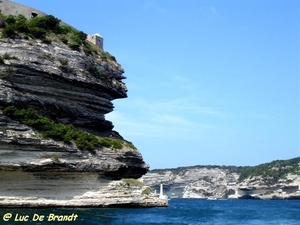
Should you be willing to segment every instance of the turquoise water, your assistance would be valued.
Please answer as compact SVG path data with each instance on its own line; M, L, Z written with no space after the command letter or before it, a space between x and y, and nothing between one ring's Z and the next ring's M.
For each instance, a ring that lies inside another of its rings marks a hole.
M208 225L269 225L300 225L300 200L274 200L270 201L266 200L219 200L213 201L190 199L172 199L169 203L169 207L165 208L133 209L68 209L64 208L46 209L0 209L0 225L34 225L32 224L47 225L49 224L56 225L82 224L87 225L122 225L157 224L195 225L199 224ZM71 221L57 221L65 219L62 217L66 215L65 220Z

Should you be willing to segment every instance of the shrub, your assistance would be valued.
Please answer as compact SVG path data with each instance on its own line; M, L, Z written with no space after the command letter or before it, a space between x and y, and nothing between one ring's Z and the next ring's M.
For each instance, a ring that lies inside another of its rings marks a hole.
M100 73L99 69L95 66L91 64L89 65L88 65L86 69L90 74L96 78L100 78L101 73Z
M29 31L27 24L28 23L24 20L20 20L22 21L18 21L15 25L15 29L20 32L24 33L28 33Z
M99 51L99 47L93 44L88 41L84 41L83 44L83 51L88 55L94 55L92 54L98 55L100 50Z
M68 46L72 49L78 51L80 51L80 46L82 46L85 41L85 40L87 36L88 35L81 31L78 31L72 28L70 31L70 41Z
M68 44L68 40L65 36L61 36L63 37L60 37L61 42L65 43L63 44Z
M127 146L127 147L132 149L137 150L137 149L131 142L127 141L125 141L125 146Z
M3 23L1 27L5 27L3 29L3 35L6 37L11 37L16 34L18 33L22 33L30 35L33 37L37 38L44 39L46 34L52 32L56 33L60 31L60 25L59 27L60 20L51 15L41 16L33 18L29 21L22 15L15 16L11 15L7 16L7 17L0 15L0 19L1 18L4 18L4 25ZM3 20L3 19L1 19L0 23Z
M17 32L27 33L28 32L27 19L22 15L18 15L17 17L12 15L9 15L7 18L0 16L1 17L1 21L4 20L4 24L1 25L1 27L4 27L3 31L3 35L6 37L10 37L14 35L16 35Z
M31 30L33 28L38 28L42 29L46 32L48 31L52 31L57 33L59 30L59 26L60 20L51 15L48 15L44 16L40 16L33 18L28 22L28 26L30 29Z
M16 28L13 26L12 25L10 26L5 25L5 26L2 31L2 35L5 37L14 37L12 36L16 35Z
M60 123L55 123L51 120L46 117L42 116L38 114L37 110L31 108L25 109L19 109L14 106L9 106L3 110L3 113L11 118L19 121L22 123L33 127L40 131L44 137L48 138L52 138L56 140L61 141L69 142L74 141L78 148L83 149L90 150L88 151L94 152L95 148L101 146L94 143L97 138L93 135L89 134L85 132L76 130L73 126L69 125L65 125Z
M19 59L17 57L13 56L12 56L8 53L4 53L4 55L2 57L3 59L8 60L15 59Z
M122 141L118 139L109 138L105 137L106 138L101 138L100 140L100 144L105 147L110 148L117 149L121 149L123 146L123 141Z
M99 147L106 147L116 149L122 148L123 141L121 140L110 138L99 138L92 134L79 130L75 129L73 125L67 125L60 123L56 123L48 118L40 115L37 110L31 108L23 109L19 109L14 106L9 106L2 110L3 114L13 119L17 120L26 125L31 126L41 132L42 135L46 138L52 138L55 140L62 141L66 143L74 142L79 149L83 150L87 150L91 152L91 153L95 153L95 149Z
M29 34L36 38L40 39L45 38L46 32L47 34L46 30L38 27L33 27L29 28Z
M72 73L75 71L69 66L68 65L68 59L66 59L60 58L59 61L61 64L59 67L61 71L65 72L66 73Z
M51 44L52 40L49 38L45 37L41 39L42 42L46 44Z
M69 48L71 48L71 49L76 51L80 51L80 44L73 42L68 44Z
M60 58L58 59L62 66L63 65L68 65L68 59Z
M152 190L150 187L146 187L142 192L143 195L147 195L151 194Z
M126 185L130 187L135 187L133 186L141 187L145 185L141 182L135 179L131 178L124 178L120 181L123 181Z
M9 106L5 108L2 112L6 115L10 117L14 117L13 116L17 109L15 106Z
M87 34L83 32L66 25L60 25L60 20L55 17L51 15L42 16L38 16L28 20L22 15L15 16L11 15L7 16L0 14L0 28L2 28L2 33L4 37L13 37L18 34L21 34L28 39L29 36L33 38L41 39L45 43L51 43L50 39L46 39L46 35L50 33L54 33L58 35L61 35L60 40L64 43L68 45L72 50L80 51L82 45L85 52L89 54L97 53L98 50L94 49L86 40Z
M104 52L102 56L101 57L102 60L109 61L107 60L115 61L116 63L116 58L108 52Z
M80 41L85 41L87 37L87 34L81 31L73 30L72 32L74 37L77 39L82 40Z
M10 55L7 53L6 52L3 56L2 55L3 59L10 59Z
M17 22L26 22L27 24L27 19L24 15L20 14L17 16Z
M61 34L67 34L72 32L73 28L69 26L65 25L61 25L60 27L59 25L58 33Z
M0 13L0 28L4 28L5 27L5 23L6 17Z
M16 18L12 15L10 15L6 18L5 22L8 24L12 24L16 22Z

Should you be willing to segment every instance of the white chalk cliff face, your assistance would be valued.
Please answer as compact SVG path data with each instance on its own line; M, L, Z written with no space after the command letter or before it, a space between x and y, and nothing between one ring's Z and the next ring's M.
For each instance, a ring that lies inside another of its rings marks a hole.
M152 206L166 206L167 202L160 199L149 188L142 185L131 185L123 181L122 178L139 178L147 172L149 167L144 161L138 150L113 129L113 124L105 119L105 115L113 110L112 100L127 97L122 68L109 53L97 48L97 54L88 54L81 48L73 50L58 38L52 37L51 43L30 37L25 39L17 35L0 39L0 183L0 207L53 206L96 206L94 207L123 206L145 207ZM117 147L104 144L96 147L93 151L89 151L70 140L66 142L47 137L38 129L4 113L5 108L12 106L22 109L33 108L40 114L54 122L72 126L76 130L86 132L97 139L105 137L109 141L117 143Z
M167 195L172 198L181 198L226 199L230 198L235 199L241 199L245 198L250 199L300 199L300 158L295 158L296 163L289 167L290 166L272 166L273 164L265 171L263 173L270 171L283 171L287 169L292 172L281 173L284 174L275 182L272 176L260 175L255 175L246 177L241 180L240 177L244 173L246 168L239 167L211 166L200 166L171 169L164 169L151 171L139 179L154 189L158 190L157 181L164 181L164 190Z

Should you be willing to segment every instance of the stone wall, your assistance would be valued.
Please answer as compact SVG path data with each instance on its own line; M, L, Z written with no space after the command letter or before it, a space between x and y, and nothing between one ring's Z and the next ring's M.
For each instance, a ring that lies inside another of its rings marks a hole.
M20 14L24 15L27 19L29 19L37 15L42 16L46 15L45 13L39 10L34 9L34 8L17 3L12 2L8 0L1 0L0 3L0 9L3 15L14 15L16 16Z

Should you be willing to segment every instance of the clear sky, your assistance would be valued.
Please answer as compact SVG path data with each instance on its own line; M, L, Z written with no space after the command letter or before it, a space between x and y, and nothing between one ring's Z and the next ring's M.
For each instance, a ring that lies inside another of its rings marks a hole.
M52 15L87 33L100 33L104 38L104 49L114 55L124 69L128 91L128 99L114 100L115 110L105 117L114 123L115 129L126 139L133 142L152 169L194 165L255 165L278 159L287 159L300 156L300 0L250 0L246 1L234 0L88 0L13 0L16 2L34 7Z

